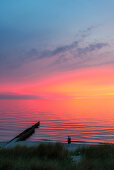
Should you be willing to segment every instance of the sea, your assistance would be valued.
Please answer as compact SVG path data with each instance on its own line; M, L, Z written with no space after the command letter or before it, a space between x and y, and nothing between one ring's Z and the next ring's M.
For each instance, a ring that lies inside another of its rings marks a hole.
M35 132L28 140L31 141L45 141L62 142L66 142L69 135L71 138L72 142L93 143L114 143L114 101L104 100L89 100L85 99L81 100L62 100L64 99L59 100L53 99L55 100L39 100L35 99L31 100L29 99L23 100L19 99L13 100L15 99L2 99L0 102L0 142L6 142L10 140L27 128L33 125L40 120L40 126Z

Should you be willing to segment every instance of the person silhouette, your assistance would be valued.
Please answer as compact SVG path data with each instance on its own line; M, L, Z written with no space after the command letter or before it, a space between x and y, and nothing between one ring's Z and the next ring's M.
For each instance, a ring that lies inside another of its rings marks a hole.
M71 137L69 135L67 140L68 144L69 148L71 144Z

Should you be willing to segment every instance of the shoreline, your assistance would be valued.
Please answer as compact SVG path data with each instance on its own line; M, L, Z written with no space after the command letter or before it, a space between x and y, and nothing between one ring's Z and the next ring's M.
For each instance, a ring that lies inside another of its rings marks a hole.
M9 143L6 147L7 142L0 142L0 148L5 147L5 148L9 148L19 146L27 146L28 147L37 146L42 143L57 143L54 141L42 141L38 140L40 141L20 141L15 143L11 143L9 146ZM74 151L74 150L79 148L88 147L94 145L101 145L110 144L114 144L112 143L96 143L98 142L94 143L85 143L87 142L83 143L79 142L71 143L70 147L68 147L67 141L66 143L64 142L60 142L58 143L62 143L65 147L66 148L69 150Z

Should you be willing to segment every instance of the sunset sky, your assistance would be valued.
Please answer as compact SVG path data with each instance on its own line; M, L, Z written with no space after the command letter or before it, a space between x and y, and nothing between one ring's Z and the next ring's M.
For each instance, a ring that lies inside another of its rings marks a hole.
M0 2L0 99L57 99L84 100L96 100L103 99L101 100L109 99L110 101L114 101L114 30L114 0L44 0L5 0Z

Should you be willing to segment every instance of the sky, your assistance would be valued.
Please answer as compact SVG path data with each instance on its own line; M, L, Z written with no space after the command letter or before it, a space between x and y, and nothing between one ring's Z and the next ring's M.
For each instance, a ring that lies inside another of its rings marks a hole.
M114 28L114 1L112 0L70 0L9 0L1 0L0 3L0 99L50 99L71 99L75 100L80 99L106 99L104 98L114 99Z

